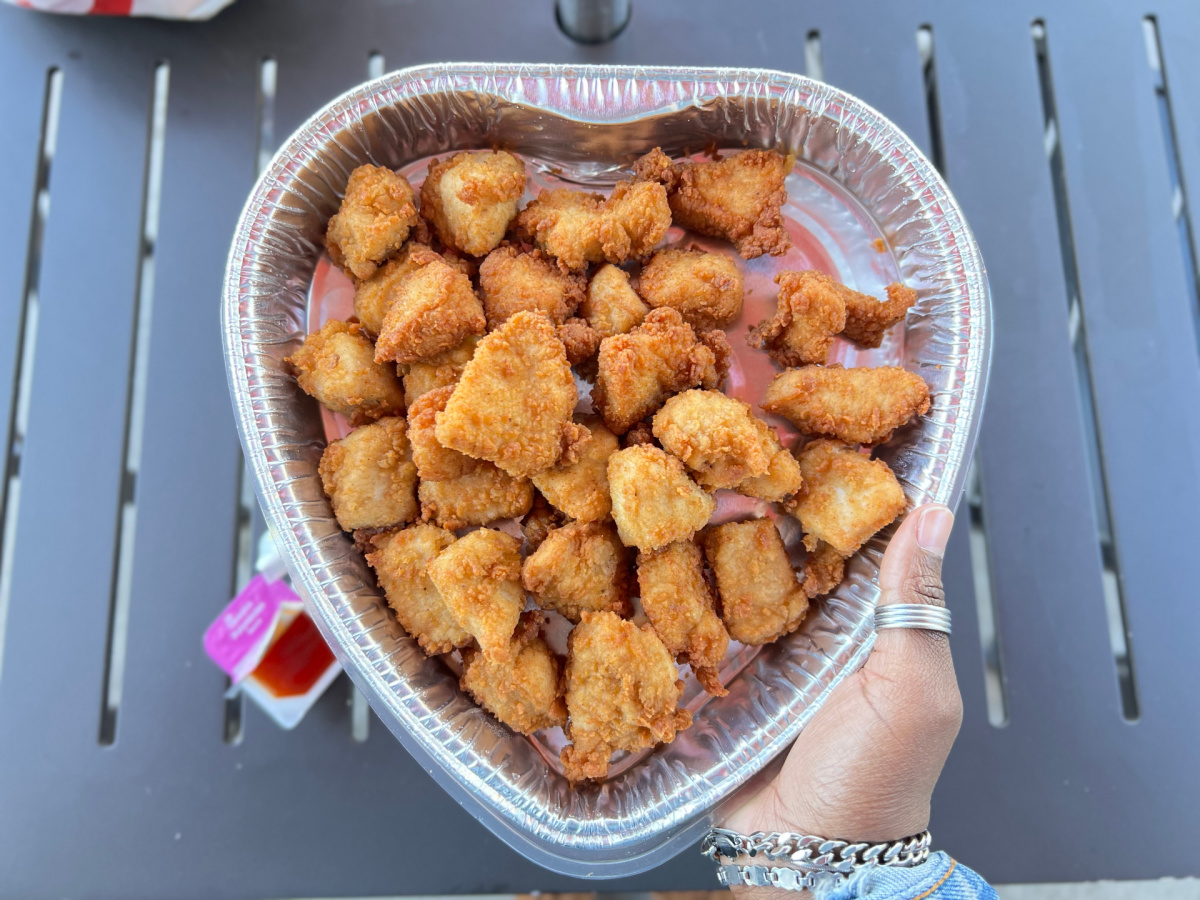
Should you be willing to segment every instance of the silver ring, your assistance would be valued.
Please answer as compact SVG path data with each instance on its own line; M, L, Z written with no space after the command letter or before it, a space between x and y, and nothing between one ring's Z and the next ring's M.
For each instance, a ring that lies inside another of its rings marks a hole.
M951 613L947 608L923 604L891 604L875 609L874 620L876 630L895 628L912 628L942 632L948 635L951 633Z

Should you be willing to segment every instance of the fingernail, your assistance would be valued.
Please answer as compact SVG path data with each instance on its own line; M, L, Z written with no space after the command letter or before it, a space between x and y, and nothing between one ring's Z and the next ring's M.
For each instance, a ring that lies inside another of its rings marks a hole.
M918 521L916 538L919 546L926 551L939 556L943 556L954 521L954 514L947 508L940 505L934 505L923 510Z

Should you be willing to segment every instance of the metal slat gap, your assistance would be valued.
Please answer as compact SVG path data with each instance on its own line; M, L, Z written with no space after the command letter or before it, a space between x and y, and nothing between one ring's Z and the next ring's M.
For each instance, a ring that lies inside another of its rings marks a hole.
M807 33L804 49L805 72L808 77L818 81L825 82L821 38L818 30L812 30Z
M373 51L368 55L367 72L368 79L375 79L381 77L385 71L385 59L383 54L377 51Z
M170 70L166 61L157 64L154 72L144 181L138 270L133 308L132 346L125 410L123 469L119 500L114 572L111 589L99 737L102 746L115 743L118 715L122 696L134 565L137 512L137 479L140 469L143 440L154 289L155 249L158 229Z
M39 288L44 232L50 208L50 175L56 147L64 75L59 68L50 68L47 73L21 304L6 438L5 471L0 490L0 605L0 676L2 676L6 624L10 599L20 494L20 466L28 421L39 313Z
M977 448L968 473L967 492L970 558L983 663L988 722L996 728L1008 725L1009 716L1000 642L1000 626L994 601L993 572L988 540L984 499L980 474L980 452ZM947 178L937 78L935 45L932 26L926 24L919 27L916 36L918 55L922 71L930 139L931 160L943 177Z
M1068 324L1075 361L1090 478L1098 530L1097 537L1102 567L1103 595L1123 717L1128 721L1136 721L1140 715L1130 636L1124 600L1118 549L1112 527L1111 504L1101 439L1099 433L1085 322L1082 313L1082 300L1056 104L1045 23L1036 19L1031 26L1044 115L1044 145L1050 168L1068 303Z

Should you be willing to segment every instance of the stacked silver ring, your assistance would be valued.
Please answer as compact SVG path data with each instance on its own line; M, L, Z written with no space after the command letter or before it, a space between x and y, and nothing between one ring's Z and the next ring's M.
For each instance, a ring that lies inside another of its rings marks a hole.
M893 628L912 628L942 632L948 635L951 633L951 616L947 608L923 604L891 604L876 608L874 617L876 631Z

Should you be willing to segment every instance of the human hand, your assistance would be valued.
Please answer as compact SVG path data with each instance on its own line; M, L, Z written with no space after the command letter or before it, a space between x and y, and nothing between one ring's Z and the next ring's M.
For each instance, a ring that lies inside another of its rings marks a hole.
M797 737L778 776L719 824L741 833L784 831L852 841L879 842L903 838L923 831L928 826L931 794L960 725L963 711L946 634L906 628L881 631L866 664L843 681ZM891 540L879 570L880 606L897 603L925 603L944 606L940 567L954 516L944 505L927 505L911 512Z

